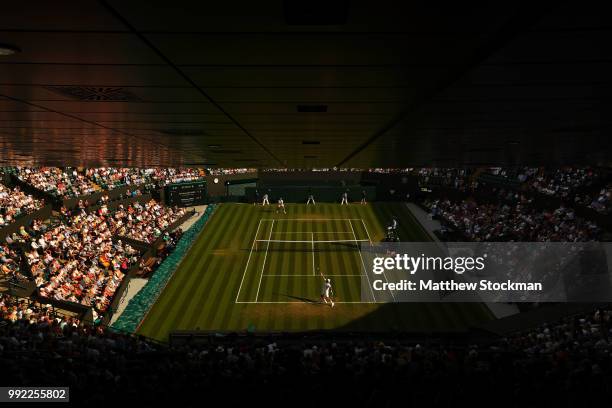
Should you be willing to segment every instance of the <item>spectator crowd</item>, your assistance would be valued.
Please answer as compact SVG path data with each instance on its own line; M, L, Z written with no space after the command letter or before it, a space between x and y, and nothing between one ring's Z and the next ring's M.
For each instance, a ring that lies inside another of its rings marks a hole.
M97 185L85 175L80 173L74 168L67 168L45 167L37 168L17 167L16 170L18 178L24 182L40 190L51 194L58 197L74 197L84 195L88 195L100 190L100 186Z
M169 227L188 213L184 208L172 207L165 207L153 199L143 204L138 202L130 204L126 206L120 205L116 212L112 216L109 222L113 231L116 235L123 236L150 244L156 241L162 234Z
M158 186L162 187L167 184L201 180L206 176L206 172L204 169L196 168L155 168L153 169L145 169L145 173L149 175L157 184Z
M521 183L522 189L557 198L569 204L574 204L590 208L602 214L610 214L612 210L612 182L610 173L588 167L562 167L553 169L526 167L512 169L506 168L488 168L488 173Z
M200 180L206 176L207 170L200 168L111 168L107 167L99 168L87 168L83 169L71 168L42 167L38 168L22 167L16 167L13 172L20 180L40 190L58 197L68 198L86 195L103 190L111 190L125 185L142 186L153 184L159 187L172 183Z
M70 385L72 398L95 404L106 402L109 396L147 403L192 402L193 398L219 398L227 405L252 402L254 396L271 392L280 400L311 406L325 395L329 404L383 406L405 404L451 406L472 404L477 397L504 406L586 405L612 397L612 348L610 326L612 311L608 306L577 316L492 340L455 344L448 340L421 342L370 338L258 339L217 338L202 344L162 345L140 337L116 333L103 328L84 325L75 318L59 315L49 306L4 294L0 294L0 366L4 375L18 385ZM22 259L29 268L42 297L92 305L97 313L105 313L127 271L139 260L140 253L119 237L151 243L162 237L169 252L176 245L181 232L166 234L168 227L186 214L184 209L166 207L153 200L120 205L114 211L107 208L108 198L101 197L98 210L87 213L85 201L63 217L45 222L39 221L8 236L0 248L0 264L4 276L21 276ZM533 198L520 191L502 189L489 201L432 199L425 202L432 212L473 241L596 241L601 231L594 223L577 216L568 205L546 211L534 205ZM19 168L17 177L33 186L62 197L78 196L124 184L132 185L129 196L139 196L141 183L153 182L157 185L199 179L207 173L198 169L91 169ZM596 187L602 178L583 169L564 170L560 173L545 174L535 169L526 168L512 175L501 168L498 175L517 178L529 188L544 194L568 198L605 214L610 211L611 186L604 186L591 196L583 187ZM0 203L4 222L34 209L43 203L20 192L0 186ZM469 174L450 169L418 170L416 174L424 180L439 178L444 185L465 188Z
M24 254L41 296L61 300L69 301L93 307L100 312L104 312L108 307L118 287L131 266L137 262L139 253L135 249L119 240L112 242L113 233L105 218L92 214L87 214L83 212L62 223L47 229L38 236L34 235L29 237L29 248Z
M22 274L20 262L21 258L19 254L16 249L11 246L7 244L0 244L0 266L1 270L0 279L24 278L24 275Z
M465 406L484 403L499 406L593 406L612 397L609 384L612 374L611 309L607 306L594 308L591 312L569 317L501 337L456 339L439 336L425 342L401 338L364 336L335 338L331 335L315 337L212 338L202 343L161 345L142 338L82 325L72 319L54 315L50 310L5 296L0 296L0 358L3 374L17 385L71 386L71 401L95 404L108 403L109 398L125 402L180 404L202 399L223 401L227 405L252 402L254 396L274 396L275 401L290 401L292 405L314 406L323 395L329 404L348 406L393 406L403 404L423 406Z
M18 218L23 215L29 214L41 208L44 204L44 200L40 200L33 197L32 195L24 193L19 187L12 188L12 189L0 184L0 228L9 225Z
M109 190L125 185L143 185L149 183L150 181L145 169L133 168L113 168L107 167L105 168L89 168L84 171L85 176L104 189Z
M475 182L471 183L469 181L469 177L472 173L471 169L445 168L422 168L417 170L417 174L419 179L419 184L425 186L431 186L435 185L439 186L450 187L461 190L463 190L469 187L474 187Z
M531 176L526 179L529 187L543 194L555 196L562 198L568 198L577 190L587 188L591 186L600 179L600 175L593 169L586 167L564 167L549 171L532 169L528 169L527 173Z
M462 234L467 239L473 241L505 241L528 242L547 242L551 241L574 242L597 241L602 231L595 223L576 216L572 209L563 205L553 211L539 209L533 205L532 200L514 193L510 193L511 200L497 202L479 203L472 199L457 200L443 199L431 199L424 202L434 217L438 217Z
M608 215L612 213L612 183L602 188L600 191L592 196L588 194L576 194L574 199L575 203L583 205L588 207L602 214Z
M31 279L36 285L39 295L44 298L73 302L92 307L97 318L108 309L118 288L131 267L140 263L141 253L120 237L130 238L150 245L159 238L163 239L164 245L157 259L161 262L174 247L181 235L181 231L172 232L167 229L186 214L186 210L173 207L165 207L153 199L146 201L120 202L109 207L111 200L108 194L102 194L95 203L86 198L79 199L74 209L61 208L60 216L46 220L35 220L6 235L0 247L1 279ZM130 168L58 168L48 167L34 168L18 167L7 170L22 181L37 189L65 198L86 195L103 190L111 190L119 186L128 185L128 189L113 201L139 197L151 182L159 187L169 183L198 179L205 176L205 169L187 169L157 168L142 169ZM19 187L9 188L0 184L0 227L8 225L18 217L41 208L44 202L22 192ZM156 265L149 263L146 267L149 273Z

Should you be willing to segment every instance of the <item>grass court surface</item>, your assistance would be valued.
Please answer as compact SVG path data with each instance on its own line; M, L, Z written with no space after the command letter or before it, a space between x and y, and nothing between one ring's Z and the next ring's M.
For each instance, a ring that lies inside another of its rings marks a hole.
M353 204L346 206L325 203L315 205L287 204L287 215L274 212L276 207L245 204L222 204L217 209L138 330L139 334L165 341L172 330L250 331L277 331L341 330L350 331L447 331L462 330L472 325L492 318L487 308L479 303L420 303L382 304L379 294L371 292L361 248L370 243L382 240L386 226L394 215L398 218L400 240L405 241L430 241L428 237L404 203ZM318 302L322 280L320 272L331 278L338 304L333 309Z

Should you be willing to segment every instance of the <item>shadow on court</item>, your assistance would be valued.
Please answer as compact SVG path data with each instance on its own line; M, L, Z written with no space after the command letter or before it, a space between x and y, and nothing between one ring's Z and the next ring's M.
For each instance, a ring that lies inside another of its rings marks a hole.
M317 300L319 299L314 300L312 299L295 296L286 294L278 294L278 295L286 297L286 298L300 301L304 303L314 304L318 304L321 303Z

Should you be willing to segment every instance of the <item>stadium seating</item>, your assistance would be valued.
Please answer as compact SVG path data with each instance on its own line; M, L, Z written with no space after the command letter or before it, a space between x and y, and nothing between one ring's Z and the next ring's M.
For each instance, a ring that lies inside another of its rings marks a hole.
M126 206L120 205L118 209L113 213L109 221L111 228L116 235L123 236L143 242L151 244L157 240L167 228L187 214L185 209L179 208L165 207L153 199L143 204L136 202Z
M47 167L36 168L24 167L15 167L14 173L18 179L41 191L51 194L57 197L75 197L87 195L102 190L111 190L126 185L140 186L152 183L160 187L170 183L197 180L205 177L206 173L205 169L193 168L90 168L83 169Z
M10 225L14 220L24 215L29 214L41 208L44 204L44 200L36 199L32 195L24 193L17 187L12 189L0 184L0 228Z
M24 277L24 276L21 270L20 259L21 259L16 249L10 246L5 244L0 244L0 264L1 272L0 276L15 277Z
M527 400L527 390L550 394L546 402L570 400L580 388L605 396L611 390L605 385L612 374L609 336L612 311L609 307L504 337L468 338L455 343L450 337L424 343L391 336L327 337L278 336L257 338L225 336L209 339L203 344L159 344L152 340L133 335L216 208L210 204L197 222L183 233L163 235L166 229L186 214L184 209L168 207L141 195L143 183L164 184L203 177L203 171L171 169L45 169L18 171L24 183L59 196L78 196L89 191L112 190L128 183L131 193L112 198L103 193L95 203L79 202L73 210L63 209L58 217L24 226L0 245L0 259L3 276L34 279L40 295L39 301L0 294L0 360L5 374L33 384L45 377L45 384L70 385L83 402L97 403L107 394L153 402L170 402L169 390L190 385L213 396L226 396L226 403L249 401L248 392L237 395L227 392L238 385L255 394L273 383L276 391L288 398L299 393L318 395L339 387L349 396L339 403L357 404L364 401L391 404L409 401L421 404L430 400L440 386L450 391L435 402L439 405L472 401L473 395L490 396L511 392L521 407L540 400ZM486 189L488 199L480 202L478 194L485 186L468 183L472 173L446 169L399 169L391 173L412 176L429 185L460 190L463 198L430 197L424 201L433 214L472 241L588 241L601 239L602 227L577 215L569 205L547 210L535 203L541 193L533 184L538 172L525 169L511 173L502 169L496 177L520 178L521 190L509 187ZM97 323L107 313L125 276L134 267L141 269L139 276L148 276L148 282L129 302L122 314L110 327L87 324L43 304L45 299L74 302L94 308ZM577 199L577 203L605 213L609 207L610 189L597 183L603 178L584 177L585 171L574 170L569 175L538 179L537 186L545 185L565 200L581 196L587 188L597 188L590 203ZM148 258L128 243L133 239L155 249ZM131 394L123 379L128 378L144 396ZM15 190L22 199L35 206L35 200ZM370 169L369 173L388 174L380 169ZM193 398L190 392L178 398ZM315 375L318 381L307 386ZM558 383L566 384L559 393ZM13 189L0 190L10 195Z
M76 169L67 168L63 169L51 167L31 168L16 167L17 177L22 181L41 191L51 194L58 197L74 197L91 194L102 189L97 185L91 180L84 175L79 173Z
M29 249L25 254L32 275L39 289L41 296L61 300L69 301L95 307L97 311L104 313L125 275L138 258L138 252L128 244L124 245L121 241L113 242L112 238L113 234L104 218L91 214L87 215L83 213L72 218L68 222L49 229L38 236L30 237Z
M609 212L612 189L608 189L607 177L591 168L562 168L550 170L538 168L525 167L512 169L502 168L492 168L480 173L477 180L471 183L468 195L448 194L444 191L425 198L425 206L445 221L446 225L458 230L467 240L564 241L587 241L600 239L604 228L609 228L609 220L596 216L595 212L605 215ZM444 183L438 184L464 191L460 177L454 176L452 171L443 171L449 169L429 169L419 171L420 176L439 173L448 175ZM596 189L594 194L587 193Z
M511 403L496 404L503 406L563 406L581 404L588 406L611 397L609 379L612 374L610 332L612 313L611 307L594 308L590 313L573 316L535 328L497 338L464 340L433 339L423 343L399 337L318 337L282 336L255 338L211 337L205 342L165 346L139 337L77 324L78 320L54 315L48 308L4 295L0 297L0 358L3 374L9 378L20 378L24 384L69 385L74 398L87 403L97 404L109 394L121 402L136 401L143 403L184 403L203 397L222 400L227 405L252 402L253 395L268 393L284 400L299 397L298 405L307 406L326 394L329 403L373 406L411 403L430 406L444 406L490 402L501 395L509 396Z
M469 177L472 173L471 169L443 168L423 168L418 170L419 184L431 187L432 186L441 186L450 187L458 189L463 189L469 186Z
M47 167L41 168L18 168L4 169L33 188L57 197L80 197L102 189L109 191L124 185L130 186L120 195L101 194L97 202L90 202L85 198L78 200L74 209L60 208L60 217L45 221L34 219L6 236L6 244L0 245L1 277L33 280L42 299L77 303L94 309L94 320L102 316L110 305L126 274L140 262L141 247L135 248L120 239L142 241L144 246L160 240L161 248L154 259L162 260L170 253L180 235L163 233L186 215L186 210L166 207L151 199L145 199L141 204L142 190L153 183L159 186L188 178L202 177L205 173L199 169L156 169L114 168L64 169ZM41 208L44 202L22 192L19 187L11 188L0 185L0 216L5 226L17 218ZM158 265L149 265L149 273Z
M441 199L443 200L429 200L425 204L431 211L433 215L441 218L464 235L468 240L479 241L524 241L528 242L543 241L558 241L569 242L598 240L601 229L593 222L577 217L571 209L563 206L551 211L540 210L534 207L529 201L524 199L509 203L481 203L471 200L454 201Z

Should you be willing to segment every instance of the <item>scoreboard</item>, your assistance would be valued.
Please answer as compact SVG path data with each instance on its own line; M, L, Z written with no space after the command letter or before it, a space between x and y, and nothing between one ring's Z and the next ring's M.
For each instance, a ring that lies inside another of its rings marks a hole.
M202 180L201 181L197 181L169 184L165 188L166 203L169 205L183 207L206 204L207 200L207 194L206 181Z

